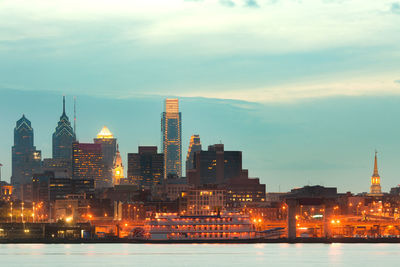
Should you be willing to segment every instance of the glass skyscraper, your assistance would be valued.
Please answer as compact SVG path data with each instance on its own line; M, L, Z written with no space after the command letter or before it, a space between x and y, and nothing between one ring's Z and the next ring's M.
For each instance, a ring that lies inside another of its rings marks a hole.
M41 151L37 150L34 144L34 136L33 129L31 126L31 122L23 115L21 119L18 120L14 129L14 145L12 148L12 174L11 181L12 185L16 187L17 191L20 185L31 183L33 174L41 172Z
M182 160L181 137L181 114L179 111L179 104L178 99L165 99L165 110L162 114L161 124L162 138L162 145L164 157L164 176L165 180L168 176L173 176L182 177Z

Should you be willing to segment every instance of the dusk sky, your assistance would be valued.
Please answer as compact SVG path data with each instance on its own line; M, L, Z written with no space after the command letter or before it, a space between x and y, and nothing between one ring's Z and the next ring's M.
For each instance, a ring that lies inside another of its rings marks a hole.
M372 0L182 0L112 1L86 0L52 1L36 0L30 1L6 0L0 2L0 161L3 165L2 179L9 181L11 173L11 150L15 122L24 114L31 120L35 135L35 144L43 153L43 158L51 157L51 136L61 115L62 95L67 95L68 115L72 119L72 97L77 95L78 111L78 139L83 142L90 142L105 124L118 139L125 164L127 152L136 152L138 145L160 145L160 117L165 97L179 97L183 122L183 158L185 158L190 136L199 133L204 148L211 144L224 142L226 150L243 150L243 167L249 170L250 177L259 177L267 186L267 191L283 191L308 184L319 184L338 187L339 191L368 192L373 166L374 149L378 150L382 190L386 191L400 183L400 1Z

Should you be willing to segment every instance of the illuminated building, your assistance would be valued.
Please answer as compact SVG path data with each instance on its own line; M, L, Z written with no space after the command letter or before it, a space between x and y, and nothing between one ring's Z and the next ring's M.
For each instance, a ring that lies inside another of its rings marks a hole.
M112 178L113 174L112 172L114 167L114 163L117 150L117 140L105 125L99 133L98 132L97 138L93 139L95 144L100 144L101 146L103 160L104 170L104 180L109 182L108 186L112 186Z
M186 172L194 167L194 153L198 151L201 151L202 146L201 148L200 136L198 135L192 135L190 141L189 148L187 153L186 162Z
M265 184L260 184L259 178L249 178L247 170L243 170L241 176L235 179L230 180L229 184L227 186L227 201L229 206L236 207L242 206L247 203L260 202L264 202L266 199L266 188Z
M27 184L31 183L33 174L41 172L41 151L37 150L34 144L34 136L33 129L31 126L31 122L23 115L21 119L17 121L16 126L14 130L14 145L12 148L12 172L11 183L14 187L16 194L17 198L23 198L22 189L21 185Z
M73 142L73 179L93 179L95 183L95 188L100 188L109 187L111 183L111 178L109 179L105 178L104 173L103 156L101 144L97 144L85 143Z
M131 182L133 184L137 185L141 188L151 189L155 185L161 182L164 172L164 155L157 152L157 146L139 146L138 153L128 153L128 178Z
M161 126L163 151L164 157L164 176L165 180L169 175L180 177L182 176L182 162L181 155L182 157L181 140L181 114L179 111L179 104L178 99L168 99L168 97L165 101L165 112L162 113Z
M377 160L377 153L375 150L374 172L371 178L370 195L373 195L378 196L383 195L381 191L380 178L378 171Z
M205 187L201 188L192 189L188 190L186 194L187 200L187 208L186 212L181 210L181 214L185 215L204 216L217 215L225 209L226 201L226 191L222 189Z
M121 179L125 178L124 177L124 168L122 163L122 159L117 145L117 149L115 158L113 166L113 185L117 185L120 184Z
M5 201L10 201L12 199L13 187L13 186L4 181L0 181L0 200Z
M256 237L256 232L252 223L248 215L243 215L236 213L225 212L215 216L179 216L173 213L160 213L156 215L156 218L146 223L147 238L151 240L211 240L234 239L251 239Z
M53 146L52 154L54 159L59 159L72 160L72 144L76 139L75 134L68 117L65 112L65 95L63 98L63 112L61 116L52 138Z

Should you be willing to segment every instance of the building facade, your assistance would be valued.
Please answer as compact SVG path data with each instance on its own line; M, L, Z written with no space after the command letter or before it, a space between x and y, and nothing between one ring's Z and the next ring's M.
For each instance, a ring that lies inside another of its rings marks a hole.
M23 115L21 119L17 121L16 126L14 130L14 145L12 148L12 171L11 184L14 186L17 197L21 197L22 193L20 193L20 186L26 184L30 184L32 180L32 174L41 172L41 151L37 150L34 144L34 136L33 129L31 126L31 122Z
M50 171L55 173L56 177L65 178L72 178L72 157L71 159L57 158L56 159L52 158L47 158L49 159L43 159L42 166L42 170L43 172Z
M123 165L121 156L117 144L117 149L116 156L114 161L112 173L113 179L113 185L119 185L122 178L123 180L124 178L124 167Z
M63 98L63 112L61 116L52 138L52 151L53 159L59 159L72 160L72 144L76 139L75 134L68 117L65 111L65 95Z
M90 179L94 180L95 188L100 188L109 187L111 183L111 179L107 180L104 176L103 154L101 145L99 144L73 142L73 160L72 164L73 168L73 179Z
M200 151L201 151L202 148L199 135L192 135L191 137L189 146L186 159L186 172L188 172L188 170L193 169L194 165L194 156L195 152Z
M187 209L180 212L182 215L195 216L206 216L217 215L225 209L226 205L226 190L221 189L217 188L211 188L200 188L192 189L188 190L185 197L187 197Z
M132 184L138 185L141 189L150 189L154 186L162 181L164 173L164 155L157 152L157 146L140 146L138 149L138 153L128 153L128 178Z
M194 163L193 168L187 171L187 175L189 182L197 186L205 184L222 184L226 183L230 180L241 176L242 168L242 151L224 151L224 144L214 144L216 145L209 146L207 151L199 151L194 153Z
M162 140L162 148L164 156L164 180L169 176L173 176L182 177L182 159L181 130L182 126L181 117L181 112L179 112L179 103L178 99L165 99L165 110L162 114L161 124Z

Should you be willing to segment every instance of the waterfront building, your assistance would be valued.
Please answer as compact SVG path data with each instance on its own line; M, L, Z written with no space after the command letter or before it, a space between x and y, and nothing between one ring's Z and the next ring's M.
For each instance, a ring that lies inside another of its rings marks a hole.
M128 153L128 178L132 184L138 185L141 189L150 189L157 184L160 183L163 178L164 170L164 155L157 152L157 146L138 146L138 153Z
M105 181L109 181L109 185L107 186L112 186L112 176L113 176L112 172L114 167L114 163L116 155L117 149L117 140L106 126L104 126L98 134L96 139L95 137L94 139L94 143L96 144L100 144L101 146L102 155L104 168L104 173L103 173Z
M53 159L59 159L72 160L72 144L76 139L75 133L72 127L68 117L65 111L65 95L63 98L63 111L57 126L53 134L52 139L52 151Z
M190 141L189 148L187 153L186 162L186 172L194 167L194 156L195 152L200 151L201 151L202 148L199 135L192 135Z
M188 191L182 195L187 198L187 209L181 211L181 215L198 216L206 216L217 215L225 209L226 203L226 190L221 189L215 186L213 187L206 186L208 187L197 188L188 190Z
M164 180L170 175L180 177L182 176L182 163L181 130L182 126L181 117L181 112L179 112L179 104L178 99L168 99L168 97L165 101L165 110L162 114L161 124L162 140L162 148L164 156Z
M377 153L375 150L375 154L374 169L373 174L371 178L370 194L369 195L379 196L383 195L381 189L380 181L380 177L378 172L377 157Z
M93 179L95 184L95 188L100 188L109 187L111 183L111 178L107 179L104 175L104 171L103 156L101 144L84 143L74 142L73 145L73 160L72 164L73 168L73 179L84 179L88 180Z
M117 149L112 171L113 179L113 185L119 185L122 178L123 180L124 178L124 169L121 156L119 150L118 146L117 144Z
M22 185L31 183L33 174L41 172L41 151L36 149L34 145L34 134L33 129L29 120L23 115L21 119L18 120L14 129L14 144L12 148L12 172L11 183L14 187L16 194L17 199L23 197L21 184Z
M216 240L251 239L256 237L256 232L252 223L248 215L242 215L238 213L226 212L213 216L179 216L174 213L158 213L155 218L146 223L145 230L147 231L144 236L151 240Z

